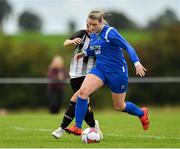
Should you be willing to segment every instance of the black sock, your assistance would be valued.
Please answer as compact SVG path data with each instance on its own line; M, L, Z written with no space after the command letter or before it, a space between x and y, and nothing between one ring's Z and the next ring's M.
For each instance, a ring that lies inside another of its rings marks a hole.
M95 125L94 115L90 108L89 104L88 103L88 108L85 116L84 119L86 122L90 127L94 127Z
M64 115L63 120L60 126L64 129L65 128L71 123L75 116L75 107L76 103L72 101L70 101L70 103Z

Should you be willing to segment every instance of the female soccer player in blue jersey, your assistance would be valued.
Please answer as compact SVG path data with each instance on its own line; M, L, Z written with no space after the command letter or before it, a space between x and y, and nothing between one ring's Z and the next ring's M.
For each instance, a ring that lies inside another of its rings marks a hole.
M67 131L76 135L81 135L82 131L81 127L83 119L87 110L87 100L90 94L94 92L104 85L106 85L111 89L113 103L116 110L119 110L135 116L139 117L142 124L143 129L146 130L149 128L148 111L147 107L140 108L131 102L125 101L126 93L128 85L128 70L125 58L122 52L123 48L128 54L135 67L136 71L136 75L144 76L146 69L142 66L136 53L132 46L121 36L115 28L108 26L105 22L103 13L99 11L91 11L88 17L88 24L92 33L91 35L91 39L89 48L82 52L76 55L77 59L87 56L96 55L96 65L85 78L79 91L79 94L75 109L76 124L72 127L65 131Z

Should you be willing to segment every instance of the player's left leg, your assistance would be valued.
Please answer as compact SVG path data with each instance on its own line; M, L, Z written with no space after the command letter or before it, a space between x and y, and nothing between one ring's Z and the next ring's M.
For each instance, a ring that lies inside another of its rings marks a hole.
M114 108L117 110L119 110L125 112L129 114L134 115L139 117L142 124L143 129L146 130L149 128L148 110L146 107L140 108L133 103L131 102L126 101L125 103L125 99L126 93L113 93L112 91L112 96Z
M71 98L69 105L63 117L63 119L60 125L60 127L52 132L52 136L57 139L58 139L64 134L65 130L66 127L71 123L74 118L75 114L75 108L76 102L79 92L77 91Z
M90 126L88 127L95 127L95 123L94 114L92 110L91 111L90 103L88 103L88 108L86 114L84 118L85 122ZM89 101L89 100L88 99L88 101Z
M119 110L127 113L133 115L138 116L140 119L144 130L147 130L149 126L148 113L148 112L147 108L140 108L133 103L128 101L126 103L125 101L126 93L128 85L128 76L127 71L123 71L123 72L112 73L108 73L106 74L107 80L107 84L111 90L112 92L112 96L114 107L117 110Z

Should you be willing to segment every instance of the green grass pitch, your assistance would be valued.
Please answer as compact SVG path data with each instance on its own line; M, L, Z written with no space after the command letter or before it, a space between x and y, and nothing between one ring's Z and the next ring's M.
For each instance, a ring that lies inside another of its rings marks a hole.
M101 129L102 129L104 135L104 139L100 143L90 144L86 144L82 143L80 137L74 136L75 135L64 134L62 138L57 140L51 136L51 132L59 126L59 122L62 118L63 111L57 115L52 115L45 111L37 111L31 112L23 111L14 113L10 113L4 116L0 116L0 147L3 148L127 148L147 148L176 148L180 148L180 108L150 108L149 114L151 122L151 128L147 131L143 131L141 127L140 121L135 117L121 112L111 111L95 111L95 117L99 120ZM88 126L84 123L83 128L85 128Z

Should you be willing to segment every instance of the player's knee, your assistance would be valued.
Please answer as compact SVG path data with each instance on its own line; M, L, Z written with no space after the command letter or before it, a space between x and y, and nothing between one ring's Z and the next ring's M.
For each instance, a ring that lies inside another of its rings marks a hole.
M125 108L124 104L119 104L121 105L114 105L114 109L117 111L123 111Z
M79 94L82 98L83 97L87 98L89 95L89 90L86 88L81 88L79 92Z
M77 100L77 96L72 96L71 99L71 101L76 102Z

